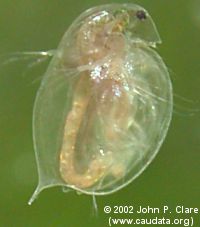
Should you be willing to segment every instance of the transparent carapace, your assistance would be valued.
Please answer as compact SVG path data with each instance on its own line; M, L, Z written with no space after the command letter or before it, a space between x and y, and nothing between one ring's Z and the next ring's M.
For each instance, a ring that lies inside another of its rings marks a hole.
M166 135L171 118L172 110L172 87L167 69L161 58L155 51L156 44L161 42L159 35L152 19L146 10L136 4L110 4L96 7L88 10L79 16L65 33L42 80L34 105L33 122L34 146L37 162L39 181L37 188L29 203L33 201L40 191L46 188L61 185L90 195L105 195L116 191L124 187L140 175L151 162L157 153Z

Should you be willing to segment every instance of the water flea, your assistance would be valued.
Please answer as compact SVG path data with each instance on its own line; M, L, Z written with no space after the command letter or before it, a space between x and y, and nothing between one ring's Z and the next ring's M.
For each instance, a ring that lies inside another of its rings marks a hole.
M152 19L141 6L133 4L111 4L95 7L84 12L73 22L64 35L58 47L53 53L53 57L43 78L35 100L33 115L33 137L39 177L39 183L29 202L30 205L43 189L55 186L63 186L93 196L113 193L126 186L142 173L151 162L159 150L168 130L171 118L173 102L171 81L165 64L155 50L156 44L161 42L158 32Z

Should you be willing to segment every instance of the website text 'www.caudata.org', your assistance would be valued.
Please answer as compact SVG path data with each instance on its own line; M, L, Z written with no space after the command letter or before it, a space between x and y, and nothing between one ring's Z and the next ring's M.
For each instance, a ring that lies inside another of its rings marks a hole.
M187 218L177 218L172 220L167 218L157 218L159 217L151 218L134 219L128 218L115 218L109 217L108 222L109 220L109 226L120 225L176 225L189 226L193 226L193 217Z

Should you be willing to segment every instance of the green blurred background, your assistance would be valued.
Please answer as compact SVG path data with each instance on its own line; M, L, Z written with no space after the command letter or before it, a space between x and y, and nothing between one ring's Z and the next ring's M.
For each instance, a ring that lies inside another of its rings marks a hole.
M37 172L32 140L32 110L35 96L42 76L49 62L27 70L24 61L10 64L0 68L0 178L0 226L4 227L11 226L21 227L52 226L87 227L94 226L101 227L108 226L108 214L104 214L103 209L105 205L126 205L160 207L167 204L173 210L178 204L187 207L200 207L200 112L195 110L200 110L200 0L176 0L172 1L162 0L136 0L133 2L139 4L148 10L155 22L162 39L163 43L158 46L157 50L163 58L169 69L174 88L175 98L175 108L171 125L167 137L156 158L144 173L127 187L117 193L107 196L97 198L98 208L98 216L95 215L91 196L79 195L75 192L63 193L59 187L49 189L41 193L39 197L30 207L26 204L37 184ZM79 14L88 8L96 5L113 2L102 0L87 0L83 1L61 0L0 0L0 54L18 51L30 51L47 50L56 48L62 36L68 27ZM165 217L176 218L190 217L190 215L172 214ZM193 215L195 221L194 226L200 226L200 215ZM115 215L115 217L137 217L134 215ZM152 217L164 215L149 214L142 217ZM184 97L192 101L185 101L178 96ZM125 1L114 1L124 3Z

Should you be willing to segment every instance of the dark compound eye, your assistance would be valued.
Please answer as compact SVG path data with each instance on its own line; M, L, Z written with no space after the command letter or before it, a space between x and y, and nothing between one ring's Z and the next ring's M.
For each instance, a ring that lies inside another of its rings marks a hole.
M139 9L136 13L137 18L140 20L145 20L147 17L146 13L144 12L146 11L140 10Z

